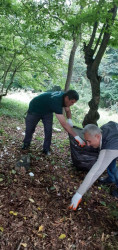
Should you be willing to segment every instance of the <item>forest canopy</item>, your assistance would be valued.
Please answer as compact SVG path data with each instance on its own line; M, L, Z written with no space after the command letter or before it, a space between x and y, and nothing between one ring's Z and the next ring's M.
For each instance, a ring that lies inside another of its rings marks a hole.
M58 86L62 89L77 88L81 83L84 80L92 92L92 98L89 103L90 113L87 117L87 122L92 120L95 124L100 115L97 112L100 101L100 94L107 99L106 103L102 102L102 105L107 105L109 102L113 104L117 101L117 91L114 90L117 88L117 81L118 77L117 72L117 66L115 62L111 60L110 68L107 64L109 65L109 58L107 62L108 52L111 48L110 54L115 53L115 59L117 62L117 48L118 44L117 40L118 34L118 23L117 10L118 0L113 1L73 0L49 1L5 0L0 2L0 26L1 32L0 36L1 40L0 49L0 97L7 95L8 92L11 87L29 88L34 89L37 91L43 91L54 88L54 86ZM110 88L111 94L108 95L105 90L107 86L108 93ZM106 71L102 70L105 64ZM110 78L110 80L106 82L106 78ZM93 115L91 117L91 110ZM84 126L86 122L84 121Z

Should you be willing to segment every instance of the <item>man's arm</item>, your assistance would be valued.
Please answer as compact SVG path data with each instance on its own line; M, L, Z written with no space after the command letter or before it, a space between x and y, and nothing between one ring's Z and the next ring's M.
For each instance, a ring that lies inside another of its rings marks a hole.
M105 150L101 150L97 160L96 162L90 170L86 176L84 180L80 186L77 191L79 193L83 196L87 191L99 177L106 169L111 162L112 161L111 158L107 157L108 156L108 152L106 152L110 150L103 149Z
M79 146L84 147L85 146L85 142L78 136L80 135L77 135L74 131L74 129L73 131L69 123L67 123L65 118L63 114L56 114L56 116L62 126L68 133L74 137L77 142Z
M68 117L67 122L71 127L73 127L73 125L71 113L70 107L66 107L64 108L66 113L66 114L67 119Z
M70 107L66 107L64 108L66 113L66 117L69 119L73 119L72 118Z
M82 197L93 184L106 169L113 160L114 159L118 157L118 150L109 150L103 149L105 150L101 150L97 161L96 162L86 176L84 180L76 192L76 193L73 197L71 203L70 208L76 210L77 206L78 208L79 200L74 198L75 195L77 198L77 192L81 197L82 200Z
M74 137L76 136L76 133L72 130L71 126L67 123L65 118L63 114L56 114L56 116L63 128L70 134Z

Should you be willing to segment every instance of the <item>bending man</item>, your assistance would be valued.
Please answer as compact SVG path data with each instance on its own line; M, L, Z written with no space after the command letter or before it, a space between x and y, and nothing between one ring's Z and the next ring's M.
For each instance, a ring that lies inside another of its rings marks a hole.
M64 129L82 144L83 142L80 137L76 135L76 134L72 129L71 111L69 107L76 103L79 98L79 97L78 93L74 90L70 90L66 92L58 91L60 92L46 92L32 99L30 103L29 102L29 107L26 118L25 122L26 122L25 138L24 139L22 149L28 149L30 145L34 131L39 121L42 120L44 127L44 133L45 135L43 147L43 153L48 154L49 154L51 142L52 134L53 114L54 113L55 113L57 118ZM66 115L68 119L67 123L66 120L63 114L63 108L65 108Z
M97 126L93 124L89 124L84 127L83 131L85 140L86 140L87 145L96 148L100 147L100 152L97 160L86 176L84 180L76 192L71 201L70 209L76 210L78 206L82 199L82 197L93 184L106 169L107 167L108 176L104 181L104 183L115 183L117 187L118 188L118 167L116 167L116 160L118 156L118 124L114 122L111 121L101 127L101 129L97 127ZM118 190L117 188L116 190L114 190L112 194L114 197L118 197Z

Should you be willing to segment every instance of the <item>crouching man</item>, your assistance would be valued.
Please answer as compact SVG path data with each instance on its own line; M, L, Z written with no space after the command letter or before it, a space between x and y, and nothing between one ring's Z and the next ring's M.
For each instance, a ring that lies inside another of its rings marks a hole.
M112 192L113 196L118 198L118 168L116 165L116 160L118 156L118 123L116 123L111 121L101 127L101 129L97 127L97 126L93 124L89 124L84 127L83 131L85 140L86 140L87 145L96 148L100 147L100 152L97 160L86 176L84 180L72 198L71 202L70 209L76 210L78 206L82 199L82 197L93 184L106 169L107 169L108 176L107 178L103 180L103 184L112 183L112 182L116 184L117 188L117 189Z

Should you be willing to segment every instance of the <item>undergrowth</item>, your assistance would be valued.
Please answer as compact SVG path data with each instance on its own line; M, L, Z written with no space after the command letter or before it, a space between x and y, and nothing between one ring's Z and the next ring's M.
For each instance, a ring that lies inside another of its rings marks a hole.
M3 98L1 103L0 104L0 116L5 116L11 118L15 118L19 120L22 120L27 110L28 106L28 105L23 103L19 101L14 100L7 98Z

